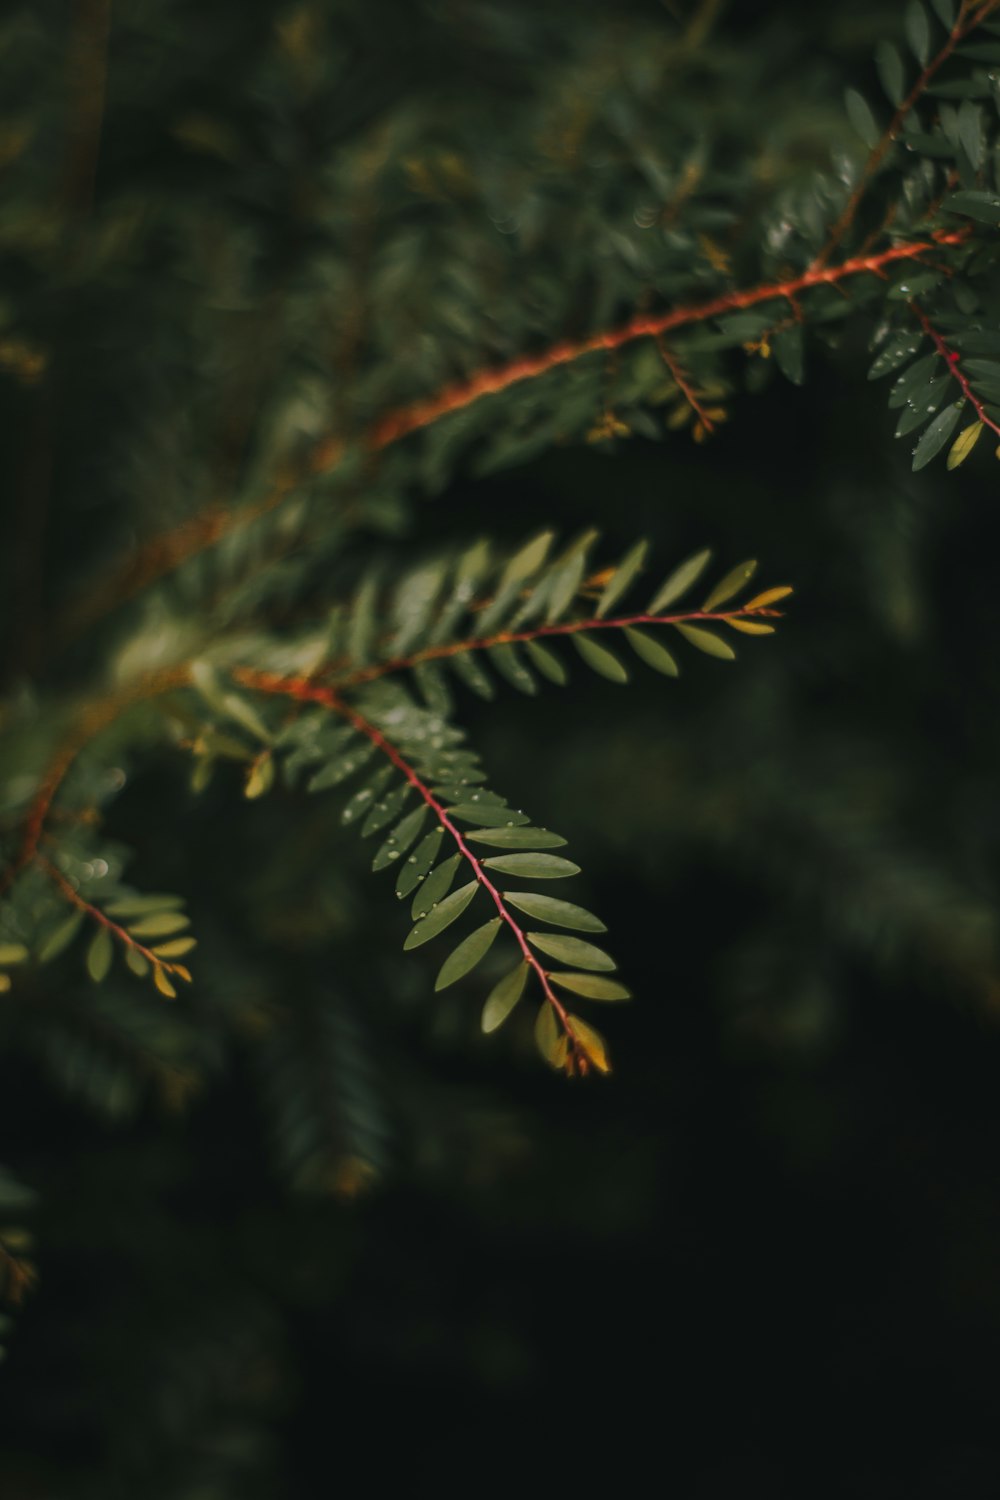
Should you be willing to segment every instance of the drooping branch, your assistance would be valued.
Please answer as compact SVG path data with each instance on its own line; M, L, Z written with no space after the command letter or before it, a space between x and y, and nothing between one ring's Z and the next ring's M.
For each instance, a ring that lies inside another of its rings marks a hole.
M547 971L530 946L523 928L508 906L503 896L445 808L413 766L383 732L354 707L348 704L332 689L303 678L290 678L242 668L235 670L234 677L243 686L262 693L282 695L299 702L316 703L336 714L371 742L409 783L454 842L477 882L493 902L498 916L511 932L525 962L537 976L544 996L566 1037L571 1061L567 1065L569 1071L587 1072L587 1056L577 1039L569 1013L555 994Z

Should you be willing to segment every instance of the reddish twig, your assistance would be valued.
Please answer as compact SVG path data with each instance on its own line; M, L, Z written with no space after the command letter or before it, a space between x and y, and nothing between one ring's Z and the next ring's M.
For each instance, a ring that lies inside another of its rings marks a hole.
M907 304L920 323L924 332L932 341L938 353L945 360L949 373L956 381L965 397L973 407L980 421L1000 438L1000 426L988 415L982 402L973 390L968 377L961 367L959 352L951 349L920 306L914 300Z
M244 686L264 693L284 695L297 701L317 703L337 714L368 739L391 763L414 789L454 841L460 853L469 865L476 880L492 900L498 915L511 931L524 960L538 977L546 1002L550 1004L566 1037L579 1071L586 1071L586 1055L576 1038L569 1013L554 993L548 972L530 947L523 929L508 907L501 892L491 880L486 870L442 804L412 766L379 729L355 709L344 702L334 690L303 678L290 678L241 668L235 670L234 677Z
M707 433L711 434L714 430L714 422L702 405L699 397L690 383L683 369L661 335L657 335L655 339L657 348L675 383Z
M618 348L645 337L655 338L676 329L775 300L794 298L801 293L821 285L834 285L860 274L877 274L888 264L918 258L939 245L960 244L969 236L968 228L932 234L924 240L896 245L875 255L860 255L833 267L814 267L785 281L724 293L708 302L683 306L659 315L640 315L618 328L580 340L560 342L537 356L524 357L499 368L482 372L423 401L419 401L388 414L375 426L368 438L369 445L379 449L447 415L465 409L486 394L497 394L527 379L536 378L591 353ZM316 455L314 468L323 473L326 465L322 444Z
M1000 0L987 0L979 6L963 4L953 27L940 51L928 62L905 99L898 107L887 128L869 154L860 177L841 214L833 226L826 243L813 263L813 269L820 269L840 243L853 222L869 185L889 150L897 138L908 115L919 101L936 74L952 54L956 46L995 10Z
M107 930L115 940L139 954L155 969L161 969L190 981L190 974L186 967L166 960L131 936L125 928L106 915L101 909L81 896L72 884L46 856L36 853L35 861L68 902Z
M781 617L780 611L764 607L750 610L738 608L727 611L690 611L675 615L653 615L642 613L611 618L592 617L517 631L503 631L487 637L465 639L440 646L429 647L406 657L391 658L336 680L337 689L352 688L398 671L407 670L427 661L445 659L474 650L599 630L696 622L724 621L734 618Z

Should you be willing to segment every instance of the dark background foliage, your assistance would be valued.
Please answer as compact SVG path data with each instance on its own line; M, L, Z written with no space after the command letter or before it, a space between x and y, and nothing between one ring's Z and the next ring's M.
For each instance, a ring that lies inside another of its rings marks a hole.
M259 996L260 1013L362 1053L379 1181L355 1196L290 1191L261 1107L256 1054L238 1039L182 1114L147 1108L126 1124L96 1120L16 1049L0 1065L4 1159L37 1194L39 1286L18 1318L2 1376L0 1490L12 1500L307 1498L347 1483L473 1484L503 1466L575 1485L606 1463L619 1486L658 1485L683 1495L990 1496L1000 1481L995 1415L1000 1298L997 926L996 468L984 445L960 472L911 475L881 398L865 382L867 328L857 328L834 350L813 349L803 390L775 382L739 397L714 440L574 445L415 503L404 536L428 547L489 532L515 543L539 524L601 526L612 556L646 534L665 565L706 543L724 560L761 556L768 580L797 586L788 619L773 640L747 643L736 666L699 660L675 684L645 677L626 691L576 672L572 692L462 707L497 783L569 837L638 999L611 1018L615 1075L572 1085L539 1068L522 1044L478 1039L476 1003L430 996L427 965L399 966L393 910L367 892L361 854L318 837L301 798L244 811L224 783L195 803L167 754L145 761L113 811L114 835L140 846L149 887L185 890L206 931L207 984ZM593 6L471 7L456 3L344 12L342 114L316 123L318 151L411 100L441 92L443 112L534 94ZM838 107L844 80L868 82L871 44L899 26L894 4L772 4L722 9L719 32L739 35L758 88L800 100L804 144L817 109ZM168 7L161 89L256 117L243 80L275 19L271 6ZM69 501L50 525L46 610L123 517L114 506L74 515ZM108 140L102 173L179 175L194 169L156 145L163 97L136 96L133 133ZM66 388L101 421L106 401L85 311L60 333ZM658 5L615 7L617 25L656 24ZM17 446L20 396L4 395L6 444ZM138 361L155 384L158 351Z

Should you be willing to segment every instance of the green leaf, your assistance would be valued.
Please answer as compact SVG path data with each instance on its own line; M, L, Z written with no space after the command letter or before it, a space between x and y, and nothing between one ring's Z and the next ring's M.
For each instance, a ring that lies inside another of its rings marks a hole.
M593 1027L575 1014L569 1014L568 1020L576 1041L591 1063L603 1074L611 1071L605 1038Z
M432 939L460 917L477 893L479 885L475 879L467 884L452 892L432 908L424 918L416 923L404 943L404 950L410 950L419 946Z
M804 339L802 325L797 322L790 326L776 330L771 341L777 366L792 385L801 386L804 381Z
M574 646L586 664L606 679L617 684L628 683L628 673L617 657L606 647L580 632L573 632L571 638Z
M142 939L168 936L181 931L189 925L189 919L185 914L178 912L162 912L143 918L128 926L127 930L133 938Z
M561 962L575 965L580 968L607 972L616 969L617 965L612 957L594 945L576 937L555 933L543 933L528 931L525 936L541 951Z
M445 659L452 669L471 690L488 701L495 697L495 688L493 683L483 671L473 651L457 651Z
M86 959L86 966L89 976L94 983L102 983L109 973L113 959L113 944L110 931L101 925L95 933L88 948Z
M698 579L707 565L712 555L710 549L703 549L678 566L654 596L646 612L653 615L660 613L684 594Z
M481 638L489 635L507 616L519 597L523 584L538 571L544 562L553 538L553 532L545 532L532 540L511 559L503 573L494 599L478 617L476 634Z
M642 539L628 553L606 583L595 612L596 618L605 618L610 610L626 592L644 566L648 548L648 542Z
M923 341L923 334L909 329L892 334L884 343L868 371L867 380L874 380L891 373L895 373L912 358Z
M489 921L469 934L452 952L441 967L435 983L435 991L441 991L467 974L476 966L490 949L502 924L502 919L498 917Z
M84 918L84 912L77 910L58 922L43 939L37 949L37 961L41 964L45 964L53 960L63 952L71 943L79 930Z
M538 692L537 684L531 674L519 658L513 645L506 643L488 647L488 657L496 670L515 688L528 695L534 695Z
M560 619L576 598L583 580L587 553L599 534L591 529L572 544L561 560L554 565L549 588L548 605L545 617L546 623L551 625Z
M945 29L950 32L954 24L956 13L955 0L931 0L931 5ZM1000 61L1000 56L996 56L992 61Z
M679 673L677 664L670 652L651 636L632 627L626 627L624 633L629 644L636 653L648 666L670 677L677 677Z
M559 1052L564 1039L560 1031L555 1012L551 1004L546 1000L542 1005L536 1018L534 1033L536 1045L543 1059L552 1066L559 1066Z
M579 905L540 893L503 891L504 900L535 919L546 921L558 926L595 933L607 932L607 926L597 917Z
M879 141L880 131L869 106L864 98L855 88L846 89L845 100L847 113L851 126L867 148L873 149Z
M249 800L254 800L266 794L273 785L275 777L275 764L272 755L268 753L257 758L251 766L249 775L244 788L244 795Z
M993 227L1000 223L1000 197L997 193L978 190L969 190L953 194L944 199L942 206L945 211L970 217Z
M451 690L441 664L438 660L424 660L416 663L410 670L425 702L432 711L444 718L452 713L454 705Z
M959 109L959 138L973 168L977 170L982 166L984 151L984 143L981 111L971 100L964 100Z
M957 424L964 403L963 399L955 402L937 415L922 435L913 453L912 470L916 472L926 466L945 445Z
M352 795L341 812L341 824L349 825L368 812L376 798L395 773L395 767L390 765L380 767L365 785Z
M527 815L502 803L491 803L484 798L480 801L475 796L467 802L458 803L448 809L449 817L474 824L478 827L512 827L528 825L529 821ZM467 795L469 789L463 787L462 791Z
M455 854L444 861L433 870L416 893L411 909L411 915L415 921L427 916L437 903L441 901L449 890L461 862L461 854Z
M482 1031L488 1034L496 1030L513 1010L523 994L530 969L526 962L521 962L518 966L497 983L488 997L483 1009L481 1023Z
M426 804L421 804L404 817L395 827L380 847L373 859L372 870L378 871L397 861L416 840L426 819L429 810Z
M225 713L243 728L254 738L265 744L270 744L273 738L271 732L253 705L236 693L228 692L223 695L222 703Z
M415 850L402 862L396 884L396 894L401 899L411 894L424 879L435 862L445 829L439 825L423 838Z
M0 942L0 965L6 966L15 965L26 961L29 956L29 950L24 944L11 942Z
M560 847L567 845L567 840L558 834L528 826L502 827L480 828L469 832L466 836L467 840L486 844L493 847L521 849L539 849Z
M757 561L749 560L738 565L725 575L710 593L702 606L702 610L706 612L711 611L734 596L754 574L757 568Z
M365 765L375 753L375 745L369 742L360 742L353 750L330 761L312 776L305 787L308 793L316 793L334 787L347 779Z
M406 576L398 586L393 602L393 614L397 624L397 632L389 647L389 657L403 657L409 655L415 646L423 643L431 616L448 570L448 564L439 561L427 565Z
M510 585L521 583L537 572L545 561L554 538L554 531L545 531L536 536L514 555L506 565L498 587L498 593L503 593Z
M347 636L348 655L353 665L360 667L370 665L374 658L378 623L376 617L377 581L374 575L369 575L362 583L352 604Z
M722 659L730 660L735 658L735 653L729 644L711 632L682 622L678 622L673 625L692 645L706 654Z
M905 76L902 60L896 48L889 43L882 41L876 48L875 59L880 81L888 99L893 106L898 106L905 96Z
M911 0L906 9L904 27L906 38L917 60L923 68L927 65L930 55L930 27L927 15L918 0Z
M567 681L567 674L563 663L549 648L534 640L529 640L524 643L526 651L533 664L548 680L559 686L564 686Z
M562 857L541 852L539 853L519 853L489 857L483 863L489 868L498 870L502 873L530 879L564 878L579 873L580 867L571 861Z
M898 409L905 405L912 394L923 385L931 381L940 356L935 352L919 360L897 378L892 387L888 403L890 409Z
M980 419L964 428L952 446L947 459L947 467L949 471L958 467L970 454L984 429L984 424Z
M197 946L197 941L192 937L186 936L181 938L173 939L165 943L154 946L151 950L157 957L170 960L180 958Z
M404 804L411 794L412 788L408 780L377 800L370 810L361 829L361 837L366 838L380 831L394 821L402 810Z
M618 982L593 973L552 971L549 975L550 979L562 987L587 998L599 1001L623 1001L631 998L630 992Z
M149 962L142 953L132 947L125 947L125 954L126 965L134 975L141 978L147 975L150 967Z

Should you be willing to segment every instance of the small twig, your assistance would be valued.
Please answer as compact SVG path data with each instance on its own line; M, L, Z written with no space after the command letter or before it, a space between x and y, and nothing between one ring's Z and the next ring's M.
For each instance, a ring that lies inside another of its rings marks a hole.
M703 406L698 395L689 381L683 369L661 335L655 335L656 346L675 383L708 434L714 433L714 422Z
M948 372L956 381L965 397L973 407L980 421L1000 438L1000 427L988 414L983 403L973 390L968 377L961 367L959 352L950 348L923 310L916 302L911 300L908 305L911 311L920 323L924 332L932 341L939 355L945 360Z

